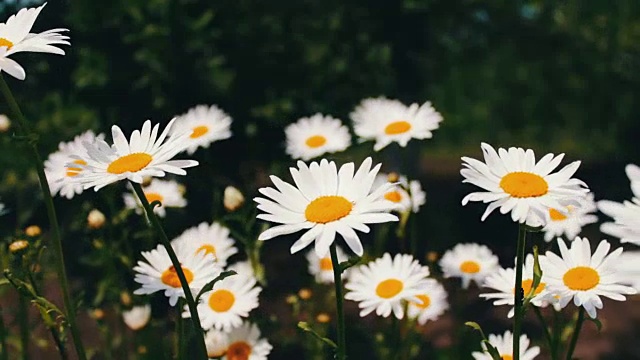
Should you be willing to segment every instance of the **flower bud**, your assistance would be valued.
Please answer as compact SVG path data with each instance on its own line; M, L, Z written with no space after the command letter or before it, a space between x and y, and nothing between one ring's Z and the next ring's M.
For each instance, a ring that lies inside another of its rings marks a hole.
M0 133L3 133L8 131L11 126L11 122L9 118L5 115L4 114L0 114Z
M89 212L87 219L87 223L90 229L97 229L101 228L104 224L106 220L106 219L103 213L96 209L94 209Z
M129 293L125 291L124 291L120 293L120 300L122 304L126 306L130 306L132 301L131 297Z
M308 300L311 298L312 294L311 290L306 288L304 288L299 290L298 295L302 300Z
M26 240L16 240L9 245L9 248L10 252L15 253L17 253L27 248L29 244Z
M42 232L40 227L36 225L30 225L32 226L28 226L25 230L25 234L30 237L36 237L40 236Z
M101 320L104 319L105 315L105 314L104 310L97 308L99 309L94 309L92 313L91 314L92 317L97 320Z
M144 305L142 306L136 306L131 309L127 311L123 311L122 316L125 323L129 328L135 331L143 328L149 322L151 315L151 305Z
M232 212L236 210L243 205L245 199L242 193L236 188L232 186L227 186L224 191L223 202L224 206L227 211Z
M388 182L394 183L399 181L399 174L394 172L392 172L388 174L387 179Z
M331 320L330 316L326 313L319 313L316 317L316 321L320 323L327 323Z

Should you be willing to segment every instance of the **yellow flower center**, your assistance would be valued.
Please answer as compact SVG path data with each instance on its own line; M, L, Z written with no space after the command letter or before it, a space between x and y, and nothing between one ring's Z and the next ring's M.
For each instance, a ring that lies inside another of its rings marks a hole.
M592 268L583 266L579 266L571 269L566 272L563 277L563 282L569 289L573 290L584 291L589 290L597 286L600 281L600 277L597 271Z
M513 172L505 175L500 182L500 187L507 193L516 198L521 198L538 197L544 195L548 192L548 184L545 179L540 176L539 175L527 172Z
M175 267L171 266L161 274L161 281L165 284L172 287L176 288L180 288L181 286ZM182 267L182 270L185 276L187 283L191 283L193 279L194 275L188 268Z
M11 48L14 44L12 42L5 38L0 38L0 47L7 47L7 50L11 49Z
M549 208L549 214L552 221L562 221L567 219L567 216L555 209L551 208L550 210Z
M330 258L329 257L325 257L321 259L320 260L320 269L324 271L329 271L333 270L332 262Z
M419 303L417 302L412 302L415 306L421 309L425 309L429 307L431 303L431 300L429 296L425 294L426 295L417 295L417 297L420 301Z
M391 123L386 126L384 131L388 135L394 135L404 133L410 130L412 126L409 122L402 120L398 121L396 121Z
M522 281L522 288L525 295L529 294L531 290L533 284L533 280L531 279L526 279ZM540 282L536 288L533 295L537 295L543 291L546 286L545 282Z
M317 148L323 146L327 141L327 140L324 136L320 135L316 135L309 137L305 142L306 145L311 148Z
M204 135L209 132L209 128L206 126L197 126L195 127L194 127L190 136L192 139L198 138Z
M67 167L67 170L66 175L70 177L77 176L82 170L81 168L71 167ZM88 165L87 164L84 160L78 160L80 159L72 161L75 164L84 165ZM1 38L0 41L2 40Z
M401 201L402 200L402 196L399 192L394 190L395 191L392 191L385 193L384 198L389 201L397 203Z
M501 360L513 360L513 356L511 355L504 354L506 355L501 355Z
M233 293L225 289L221 289L214 292L210 295L209 300L209 305L212 310L219 313L228 311L234 305L235 301L235 297Z
M146 153L133 153L120 157L109 164L107 172L114 174L121 174L127 172L136 172L144 168L153 160L152 156Z
M399 280L391 278L393 279L388 279L381 282L377 285L376 290L376 294L380 297L386 299L391 298L395 296L403 290L403 283Z
M149 193L145 193L145 196L147 200L150 204L155 201L159 201L161 204L163 200L163 196L158 193L150 192Z
M481 268L479 264L477 262L473 261L464 261L460 266L460 270L464 273L474 274L479 272Z
M251 346L247 343L243 341L233 342L228 348L227 351L226 356L228 360L248 360L250 355L252 351Z
M322 223L322 224L338 220L348 215L351 211L353 207L353 204L345 198L341 196L322 196L317 198L307 205L305 212L305 217L308 221L316 223Z
M216 250L214 246L210 244L206 244L201 246L196 250L196 253L203 251L205 252L205 256L207 254L214 254L212 255L216 256Z

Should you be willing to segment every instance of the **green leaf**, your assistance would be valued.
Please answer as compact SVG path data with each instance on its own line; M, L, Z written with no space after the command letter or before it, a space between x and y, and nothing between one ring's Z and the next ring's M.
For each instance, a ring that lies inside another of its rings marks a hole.
M222 272L215 278L204 286L197 295L195 299L196 304L198 303L201 296L206 292L212 290L215 284L216 283L230 276L238 274L236 272L232 270L227 270L229 271L224 271Z
M337 349L337 345L331 340L318 334L310 327L308 323L304 322L299 322L298 324L298 328L302 329L304 331L309 333L315 337L322 342L326 344L335 349Z
M342 273L349 268L354 266L358 264L361 260L363 258L359 257L352 257L348 260L339 264L340 272Z
M598 332L601 332L602 328L602 324L600 320L596 318L586 317L585 318L591 321L596 325Z
M495 347L488 341L481 327L478 323L474 322L465 322L465 325L470 327L476 330L481 333L482 339L482 343L485 345L486 349L494 360L500 360L502 359L499 353Z

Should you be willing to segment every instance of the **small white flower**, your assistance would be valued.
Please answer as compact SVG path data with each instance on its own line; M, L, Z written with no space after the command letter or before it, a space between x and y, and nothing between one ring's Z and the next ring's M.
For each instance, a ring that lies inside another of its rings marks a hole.
M104 214L98 210L94 209L89 212L89 213L87 217L87 224L90 228L94 229L98 229L102 227L106 221L106 218Z
M237 360L241 359L245 360L266 360L272 349L272 347L267 340L260 337L261 335L260 331L256 325L246 322L239 327L232 330L228 335L228 348L223 360Z
M459 277L462 279L462 287L466 289L472 280L481 285L486 277L498 269L498 259L487 246L481 245L474 243L468 243L466 244L457 244L453 249L446 251L438 264L442 267L444 278Z
M158 201L162 204L153 208L154 212L160 217L166 217L166 208L182 208L187 205L187 201L185 200L181 190L181 185L174 181L169 181L154 179L149 185L143 188L143 191L147 200L150 204L154 201ZM142 205L135 193L125 193L123 196L125 207L129 209L134 209L140 215L143 211Z
M0 133L3 133L8 131L11 126L11 122L9 118L4 114L0 114Z
M223 204L226 210L232 212L236 210L243 205L245 199L242 193L236 188L232 186L228 186L224 189L223 198Z
M138 295L149 294L159 291L164 291L165 296L169 297L169 302L171 306L175 306L179 297L184 297L184 292L182 288L176 271L172 264L166 249L163 245L158 245L157 248L148 252L141 252L147 262L142 261L138 261L137 266L132 269L137 273L133 280L143 286L133 292ZM176 252L186 279L192 294L197 294L203 286L220 274L222 268L214 264L213 255L202 252Z
M30 52L49 53L61 55L66 54L63 50L53 45L70 45L68 36L62 35L61 33L69 30L58 28L45 31L41 33L30 33L35 22L40 13L46 4L36 8L23 8L18 13L13 15L4 23L0 23L0 72L3 71L20 80L24 80L26 76L24 69L15 61L8 57L14 54L21 52Z
M600 295L619 301L625 301L625 295L635 294L636 292L633 288L623 285L624 281L618 269L618 263L619 257L623 250L619 248L608 255L611 245L605 240L601 241L592 256L589 239L577 237L571 244L572 248L568 249L563 240L558 238L561 257L547 250L545 257L541 259L541 265L547 284L548 296L558 299L560 308L564 308L572 299L576 306L583 306L591 318L596 318L596 309L602 309L603 305Z
M310 117L305 117L301 118L295 123L288 125L285 130L287 144L286 151L293 159L300 159L307 161L320 156L326 153L332 153L346 150L350 146L351 138L347 127L338 119L318 113Z
M539 226L544 225L549 208L560 209L563 213L566 205L574 205L580 199L584 198L588 191L586 184L580 180L571 178L579 167L581 161L576 161L566 166L556 173L551 173L562 161L564 154L557 155L547 154L536 163L534 152L530 149L526 149L512 147L507 150L502 148L497 151L488 144L482 142L481 146L484 156L485 163L469 157L462 157L463 168L460 172L464 178L463 183L470 183L487 191L469 193L462 201L462 205L466 205L470 201L481 201L489 204L481 219L483 222L489 214L499 207L502 214L511 213L511 217L514 222L525 223L531 226Z
M397 142L401 147L405 147L411 139L427 139L432 137L432 131L438 128L443 118L433 107L429 101L421 105L414 103L408 107L396 100L391 100L383 97L366 99L361 102L350 115L354 125L354 131L361 141L375 140L374 150L379 151L393 142Z
M150 319L151 315L151 306L147 304L142 306L135 306L129 310L123 311L122 316L125 323L129 328L135 331L141 329L146 326Z
M253 200L258 203L258 209L266 213L257 215L257 218L282 224L272 227L259 235L259 240L268 240L274 237L306 230L304 234L291 246L291 254L299 251L315 241L315 251L321 258L326 255L337 234L341 235L351 250L361 257L364 251L359 238L355 231L369 232L369 227L365 224L398 221L397 216L387 213L391 209L388 201L382 195L392 186L388 183L372 190L372 185L381 165L371 168L372 162L371 158L367 158L356 172L354 163L348 163L337 169L335 162L329 162L324 159L319 163L313 161L308 167L303 161L297 161L298 168L289 168L296 186L287 183L275 176L270 177L276 188L266 187L258 191L267 198L258 197Z
M508 330L502 335L490 334L488 338L489 343L495 347L503 360L513 360L513 334ZM520 337L519 346L520 351L519 360L534 360L539 354L541 349L537 346L530 347L530 341L526 335L522 334ZM483 341L482 346L484 352L473 352L472 355L475 360L492 360L491 355L486 350L486 346Z
M606 200L602 200L597 203L598 209L605 214L613 218L614 222L603 223L599 229L604 233L619 238L621 242L628 242L640 246L640 167L629 163L626 168L626 173L631 183L631 186L634 196L631 201L625 201L622 203Z
M316 282L325 284L334 282L333 266L331 258L329 254L327 254L323 257L319 257L314 251L309 251L306 256L308 263L308 272L315 277ZM339 264L349 259L340 247L336 247ZM346 272L342 272L342 277L346 276Z
M420 301L419 302L409 301L407 311L408 318L416 318L419 324L423 325L428 321L436 321L449 307L447 300L447 293L443 286L437 281L433 279L427 279L424 286L422 289L421 293L416 296Z
M577 205L569 205L564 209L564 213L554 208L548 210L546 224L543 229L545 233L544 237L545 241L549 242L554 238L561 236L565 234L567 239L574 239L581 231L585 225L597 222L598 218L591 213L597 210L594 200L593 194L589 193L584 199L577 199Z
M400 319L404 318L404 311L405 301L421 302L419 297L428 286L427 278L429 271L428 267L420 265L411 255L403 254L398 254L392 259L389 253L385 253L382 257L371 262L351 269L349 280L345 286L348 291L345 295L345 299L356 301L361 309L360 316L364 317L375 310L376 314L383 317L388 317L392 312L396 318Z
M185 140L187 147L187 151L189 155L194 153L198 147L207 148L213 142L225 139L230 138L232 134L230 128L232 121L231 117L215 105L208 106L206 105L197 105L186 113L178 116L172 130L172 136L187 133L190 135Z
M228 258L238 252L235 246L235 240L229 236L230 231L227 227L215 222L211 224L204 222L196 226L188 229L172 241L172 246L179 251L189 253L196 253L200 252L213 255L216 263L222 267L226 266Z
M389 190L384 193L384 198L392 203L395 210L401 213L411 211L417 213L420 207L426 203L426 194L422 189L420 182L416 180L408 181L407 177L404 175L397 177L397 181L390 181L390 174L380 173L377 176L373 186L374 188L384 184L390 183L392 186Z

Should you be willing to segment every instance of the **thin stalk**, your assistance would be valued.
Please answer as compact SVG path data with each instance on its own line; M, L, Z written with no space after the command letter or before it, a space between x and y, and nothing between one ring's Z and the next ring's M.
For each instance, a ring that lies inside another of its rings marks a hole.
M206 359L206 348L203 331L194 298L192 294L178 258L170 243L170 242L157 216L156 216L145 195L140 184L134 182L130 182L133 188L141 202L146 212L148 218L152 226L159 235L160 242L166 249L174 268L175 269L184 292L191 318L194 324L197 345L199 349L198 354L204 359Z
M576 322L575 329L572 336L567 353L566 360L571 360L577 343L584 320L585 312L584 307L580 306L578 314L578 318Z
M335 242L333 242L330 247L330 252L333 268L336 300L337 318L338 322L337 323L338 328L337 331L337 347L335 359L338 360L342 360L346 359L346 343L345 324L343 304L343 289L341 275L342 273L338 259Z
M20 135L32 138L29 143L32 155L32 160L35 166L38 176L48 217L51 230L51 238L53 245L54 255L57 273L60 283L62 293L65 316L73 338L73 342L77 355L80 360L87 360L86 355L77 326L75 310L70 295L64 261L61 237L56 213L47 179L45 174L42 160L39 155L35 139L37 135L35 133L31 133L24 116L3 77L0 74L0 92L2 92L15 119L18 123L18 128Z
M526 233L526 227L524 224L520 224L517 246L516 263L516 276L514 288L514 294L515 312L513 330L513 360L519 360L520 356L520 338L523 316L524 315L523 308L523 302L524 292L522 288L522 276L525 253Z
M559 312L554 309L553 314L553 326L552 337L553 341L551 350L553 354L558 354L558 347L560 340L561 333L560 324L560 319Z
M28 310L26 301L25 297L19 294L19 306L18 313L20 336L20 341L22 350L21 359L24 360L29 360L29 329Z
M1 360L8 360L8 353L6 340L7 334L5 324L4 325L3 309L0 304L0 344L1 348L0 357Z
M548 343L550 351L551 358L552 360L556 360L557 356L556 352L554 348L554 342L551 333L543 316L540 310L537 306L533 306L534 313L535 313L541 324L545 338Z

